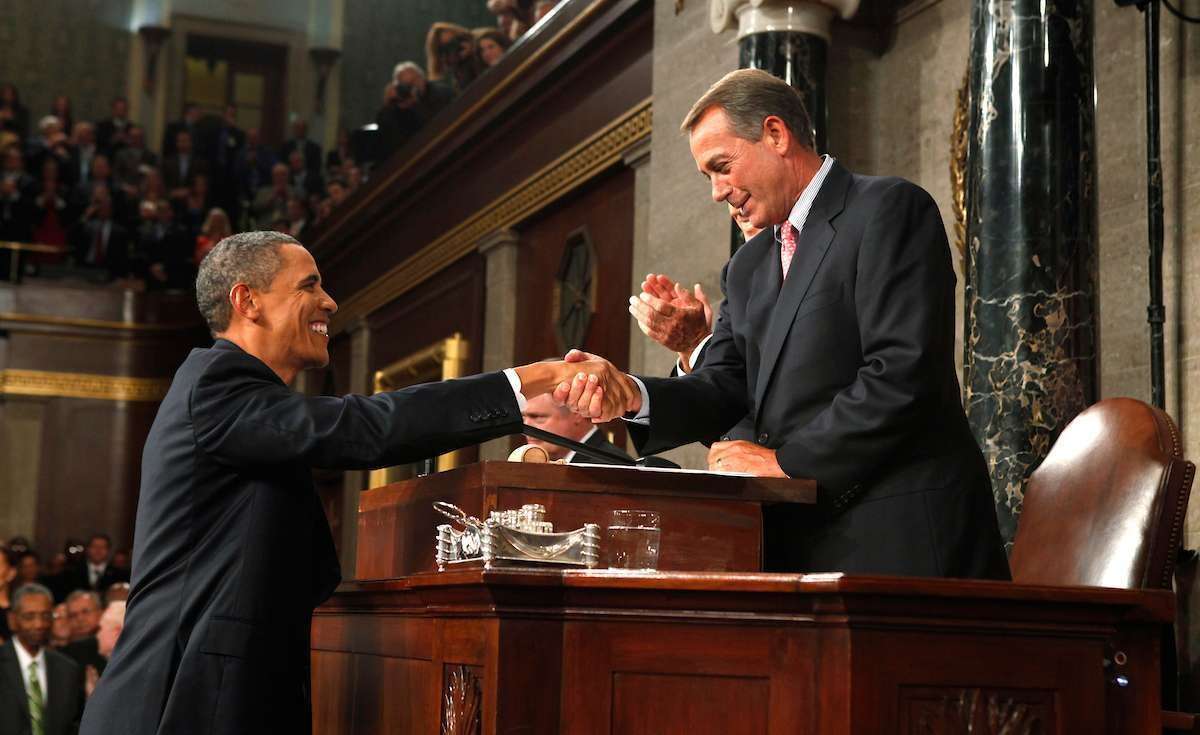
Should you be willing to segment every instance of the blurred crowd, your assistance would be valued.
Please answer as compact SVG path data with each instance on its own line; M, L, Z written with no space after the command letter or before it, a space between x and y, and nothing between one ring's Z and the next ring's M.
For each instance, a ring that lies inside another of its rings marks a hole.
M85 541L71 540L45 564L26 538L14 538L0 548L0 656L21 646L22 658L42 661L44 670L57 667L57 673L71 673L70 677L52 675L52 690L68 682L79 691L43 691L46 707L59 707L71 711L42 713L47 722L60 719L70 721L78 718L78 710L103 672L123 627L125 607L130 589L130 559L128 551L114 551L110 536L98 532ZM12 713L0 712L0 731Z

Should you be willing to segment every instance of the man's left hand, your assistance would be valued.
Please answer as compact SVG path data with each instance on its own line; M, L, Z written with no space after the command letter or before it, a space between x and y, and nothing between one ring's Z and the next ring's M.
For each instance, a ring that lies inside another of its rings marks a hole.
M778 464L776 451L745 440L713 442L708 457L708 468L714 471L743 472L762 477L775 477L784 478L788 477Z

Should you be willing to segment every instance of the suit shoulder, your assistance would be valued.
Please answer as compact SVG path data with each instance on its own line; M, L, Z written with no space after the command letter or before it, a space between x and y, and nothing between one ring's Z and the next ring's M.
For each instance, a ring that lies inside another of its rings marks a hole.
M862 199L869 203L875 203L886 198L916 199L933 203L934 199L931 194L919 185L902 177L890 176L872 176L853 174L853 183L851 187L852 197L858 199Z
M67 655L55 650L51 648L44 649L48 667L52 665L66 670L76 675L80 671L80 667L78 663Z

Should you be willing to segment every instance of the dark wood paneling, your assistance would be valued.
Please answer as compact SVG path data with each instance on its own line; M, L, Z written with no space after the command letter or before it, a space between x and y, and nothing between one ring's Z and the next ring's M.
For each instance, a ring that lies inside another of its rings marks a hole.
M726 735L764 735L768 732L767 721L769 694L769 679L764 677L738 677L697 675L685 673L663 674L627 673L619 671L613 674L611 731L618 733L649 733L670 732L693 733L722 733Z

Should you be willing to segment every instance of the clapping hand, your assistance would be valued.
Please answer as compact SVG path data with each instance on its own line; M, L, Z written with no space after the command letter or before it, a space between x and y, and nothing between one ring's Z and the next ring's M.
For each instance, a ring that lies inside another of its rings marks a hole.
M678 353L686 371L692 353L712 330L713 310L699 283L691 291L663 274L648 274L642 285L642 293L630 298L629 312L634 316L644 334L668 349Z

